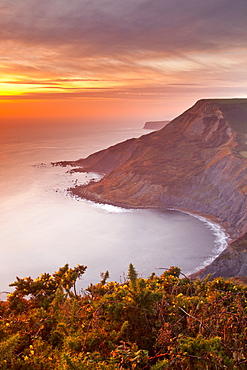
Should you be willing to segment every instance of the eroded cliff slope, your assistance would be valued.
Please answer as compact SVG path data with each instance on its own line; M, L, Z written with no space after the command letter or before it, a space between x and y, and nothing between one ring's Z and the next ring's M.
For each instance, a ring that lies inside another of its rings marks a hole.
M200 277L202 279L206 277L209 273L211 275L210 278L213 279L217 277L226 277L241 276L239 277L247 276L247 233L236 240L227 247L211 264L200 271L194 274L196 278Z
M195 105L176 118L161 130L143 136L137 139L131 139L89 156L88 158L73 162L63 163L78 166L83 171L98 171L106 174L101 181L72 189L73 194L100 202L111 203L127 207L145 207L176 208L206 215L217 219L231 234L235 238L247 232L247 176L247 99L233 99L211 100L199 100Z

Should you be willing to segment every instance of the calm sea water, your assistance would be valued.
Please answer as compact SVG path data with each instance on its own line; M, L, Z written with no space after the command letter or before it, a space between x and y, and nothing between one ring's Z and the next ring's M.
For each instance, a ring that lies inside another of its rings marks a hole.
M226 236L219 226L201 219L176 211L138 210L126 210L121 208L96 204L83 200L78 201L67 194L66 189L78 180L81 184L98 174L68 174L66 168L52 167L50 163L56 161L77 159L131 137L137 137L148 132L138 128L88 128L78 125L54 125L39 126L9 125L1 128L0 163L0 236L1 243L0 256L0 291L9 290L8 284L14 281L17 276L21 277L30 276L34 278L44 272L52 273L68 262L73 268L77 263L89 266L79 286L85 287L100 280L100 273L109 270L111 280L123 281L130 261L141 275L146 278L153 272L162 273L161 268L168 268L173 265L179 266L185 274L192 272L212 260L226 245Z

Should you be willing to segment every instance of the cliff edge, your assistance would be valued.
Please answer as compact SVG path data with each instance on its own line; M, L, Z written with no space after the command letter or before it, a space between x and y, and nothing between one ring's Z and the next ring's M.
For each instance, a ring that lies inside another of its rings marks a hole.
M74 162L63 162L59 164L77 166L79 171L94 171L106 174L99 182L74 188L70 191L78 196L99 202L115 204L125 207L139 207L176 208L204 215L218 221L230 234L233 240L247 232L247 186L246 182L247 168L247 99L206 99L199 101L192 107L170 122L162 129L137 138L128 140Z
M218 277L227 277L225 278L234 277L247 277L247 232L245 234L230 244L212 263L196 273L190 276L194 279L198 278L203 279L209 275L211 280Z

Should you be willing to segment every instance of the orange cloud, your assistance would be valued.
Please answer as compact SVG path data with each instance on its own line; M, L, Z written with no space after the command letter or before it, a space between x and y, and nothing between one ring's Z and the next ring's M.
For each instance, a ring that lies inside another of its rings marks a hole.
M101 1L55 0L51 2L34 0L20 0L14 3L7 0L2 0L0 8L0 27L1 31L0 50L0 118L35 117L62 117L86 120L102 117L114 119L122 114L127 118L147 115L147 119L164 119L171 118L199 98L214 97L246 97L247 32L246 21L247 2L240 0L210 0L203 2L178 0L154 1L148 0L104 1L103 6Z

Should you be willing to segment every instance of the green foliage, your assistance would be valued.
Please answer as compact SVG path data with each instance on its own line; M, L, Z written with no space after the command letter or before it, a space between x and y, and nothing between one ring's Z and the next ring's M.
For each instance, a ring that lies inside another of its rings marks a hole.
M107 279L109 279L109 273L108 269L105 273L101 273L102 281L101 279L101 284L105 285Z
M86 267L82 265L77 265L75 268L71 269L67 263L64 267L62 267L56 272L52 276L48 273L41 274L37 279L33 279L30 277L26 277L21 279L17 277L17 281L9 285L15 287L15 291L11 294L9 296L8 300L10 305L10 309L17 311L24 311L27 307L27 302L23 298L28 295L30 299L29 306L31 302L33 306L39 305L37 306L47 307L52 301L56 293L59 289L66 293L66 296L70 296L76 295L76 282L86 270ZM73 287L73 293L71 290Z
M14 355L19 342L20 336L19 334L13 334L11 335L5 339L2 340L0 344L0 363L1 369L7 369L13 362Z
M87 369L97 370L134 369L156 370L171 369L187 370L202 369L213 370L217 369L244 370L247 365L247 287L222 278L209 281L209 279L193 281L187 278L180 278L180 268L172 267L159 277L153 274L147 279L139 278L134 266L130 263L128 271L128 280L123 284L105 281L110 277L108 271L102 275L101 283L91 284L83 295L77 295L75 288L76 282L87 268L80 265L72 269L67 264L52 275L44 274L34 280L29 277L22 279L18 278L11 286L15 287L14 293L9 294L7 302L0 302L0 368L17 370L36 369L54 370Z
M128 273L128 278L132 284L133 285L135 284L137 279L138 275L132 263L129 264Z

